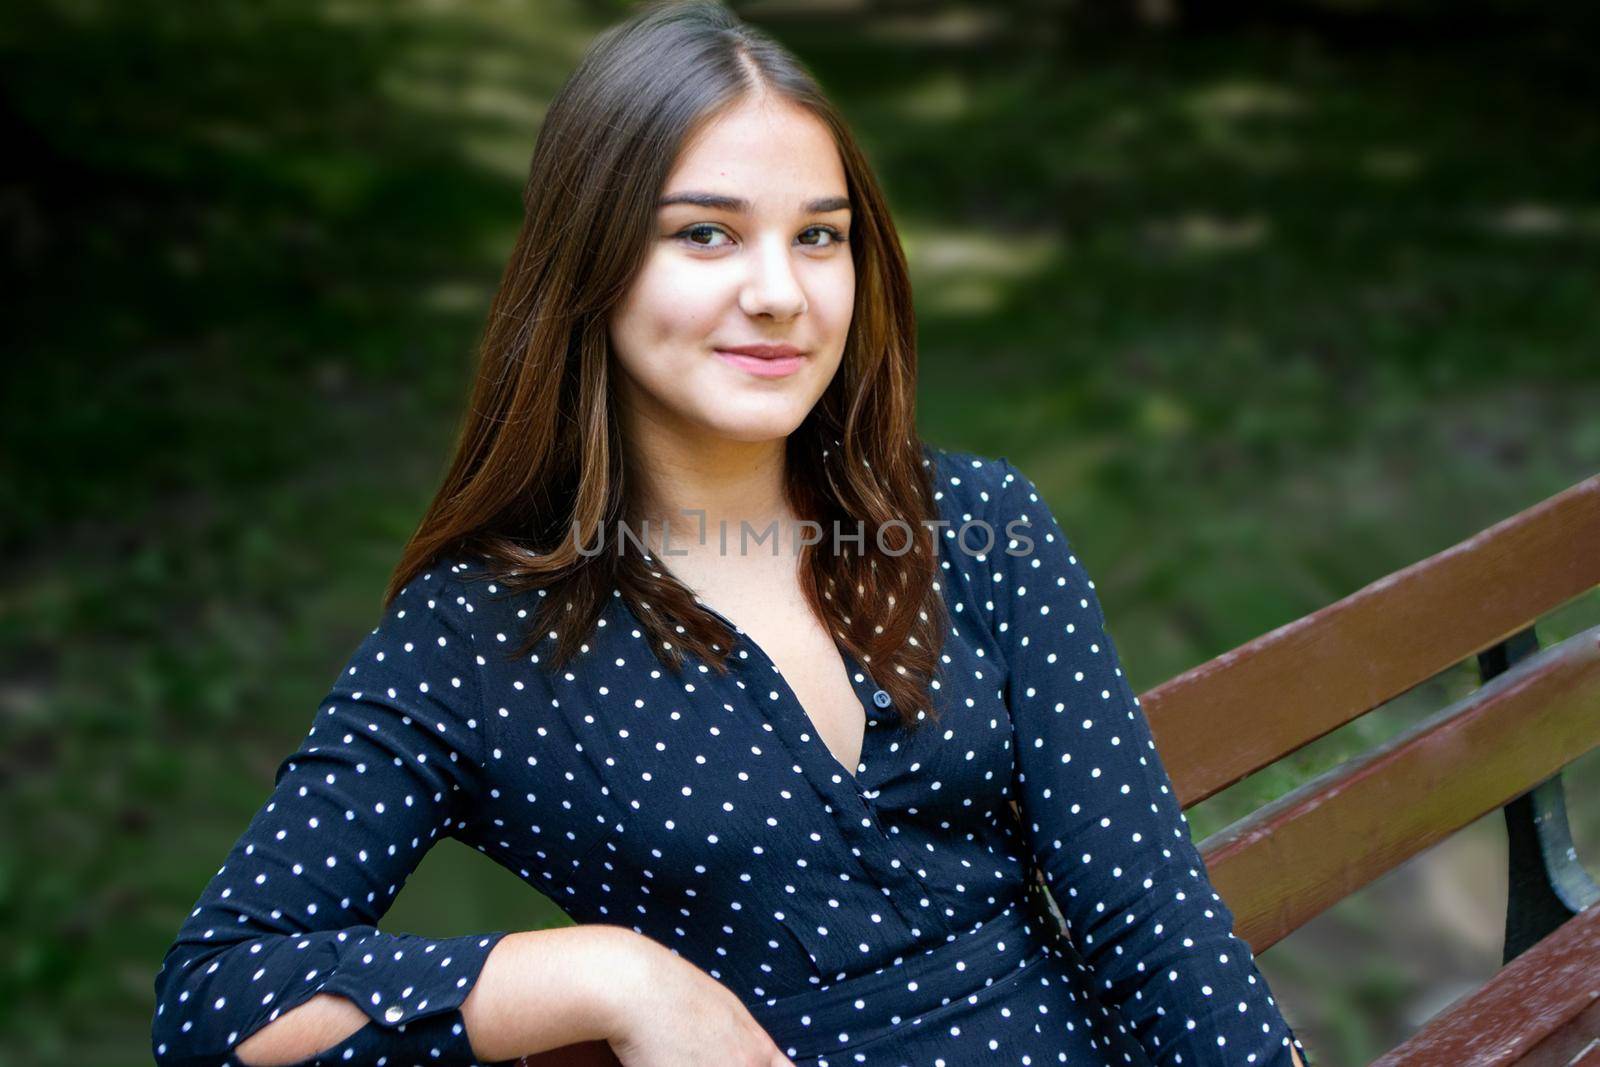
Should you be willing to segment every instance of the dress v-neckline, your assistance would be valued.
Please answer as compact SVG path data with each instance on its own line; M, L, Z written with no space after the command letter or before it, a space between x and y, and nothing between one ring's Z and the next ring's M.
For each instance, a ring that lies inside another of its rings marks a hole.
M844 781L859 798L865 795L867 787L861 776L843 763L828 745L817 725L817 721L805 707L775 661L752 635L699 595L689 585L663 565L658 557L646 550L645 559L653 566L670 575L689 591L697 604L721 620L738 638L743 640L772 673L775 685L780 687L820 749L828 772L842 775ZM847 680L864 712L863 731L857 764L871 769L873 765L865 761L875 731L875 708L871 699L862 699L862 688L878 692L869 672L830 634L846 672ZM802 736L800 748L802 752L809 752L812 747ZM856 682L857 674L862 678L861 684Z

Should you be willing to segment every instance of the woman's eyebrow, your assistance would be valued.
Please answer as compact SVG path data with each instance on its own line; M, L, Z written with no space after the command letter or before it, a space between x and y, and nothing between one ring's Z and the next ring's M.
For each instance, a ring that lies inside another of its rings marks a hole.
M667 195L658 200L658 209L675 204L687 204L703 208L741 213L750 212L751 203L743 198L698 191L686 191ZM848 210L850 206L849 198L844 196L830 196L803 202L800 206L802 212L809 214Z

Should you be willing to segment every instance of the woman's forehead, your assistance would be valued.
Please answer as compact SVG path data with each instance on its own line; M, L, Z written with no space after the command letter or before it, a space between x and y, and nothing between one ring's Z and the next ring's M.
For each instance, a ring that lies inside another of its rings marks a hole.
M661 207L676 202L735 211L755 209L813 211L837 210L840 204L812 204L816 201L847 199L844 167L830 131L819 119L798 107L741 106L714 119L685 146L665 186ZM682 194L708 194L695 199L685 198ZM722 204L708 203L707 198L722 198Z

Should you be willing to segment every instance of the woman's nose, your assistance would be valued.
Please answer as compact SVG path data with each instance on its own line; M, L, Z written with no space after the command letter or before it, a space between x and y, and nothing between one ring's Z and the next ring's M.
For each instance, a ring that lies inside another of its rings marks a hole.
M747 314L764 314L785 319L801 313L806 309L805 293L791 261L789 248L784 241L778 239L762 243L751 260L750 274L743 288L741 302Z

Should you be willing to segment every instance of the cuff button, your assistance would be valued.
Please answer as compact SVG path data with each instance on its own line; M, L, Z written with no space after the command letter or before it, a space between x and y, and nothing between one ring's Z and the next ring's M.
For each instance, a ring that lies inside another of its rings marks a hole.
M399 1022L404 1016L404 1009L397 1005L388 1008L385 1013L385 1021L392 1023Z

